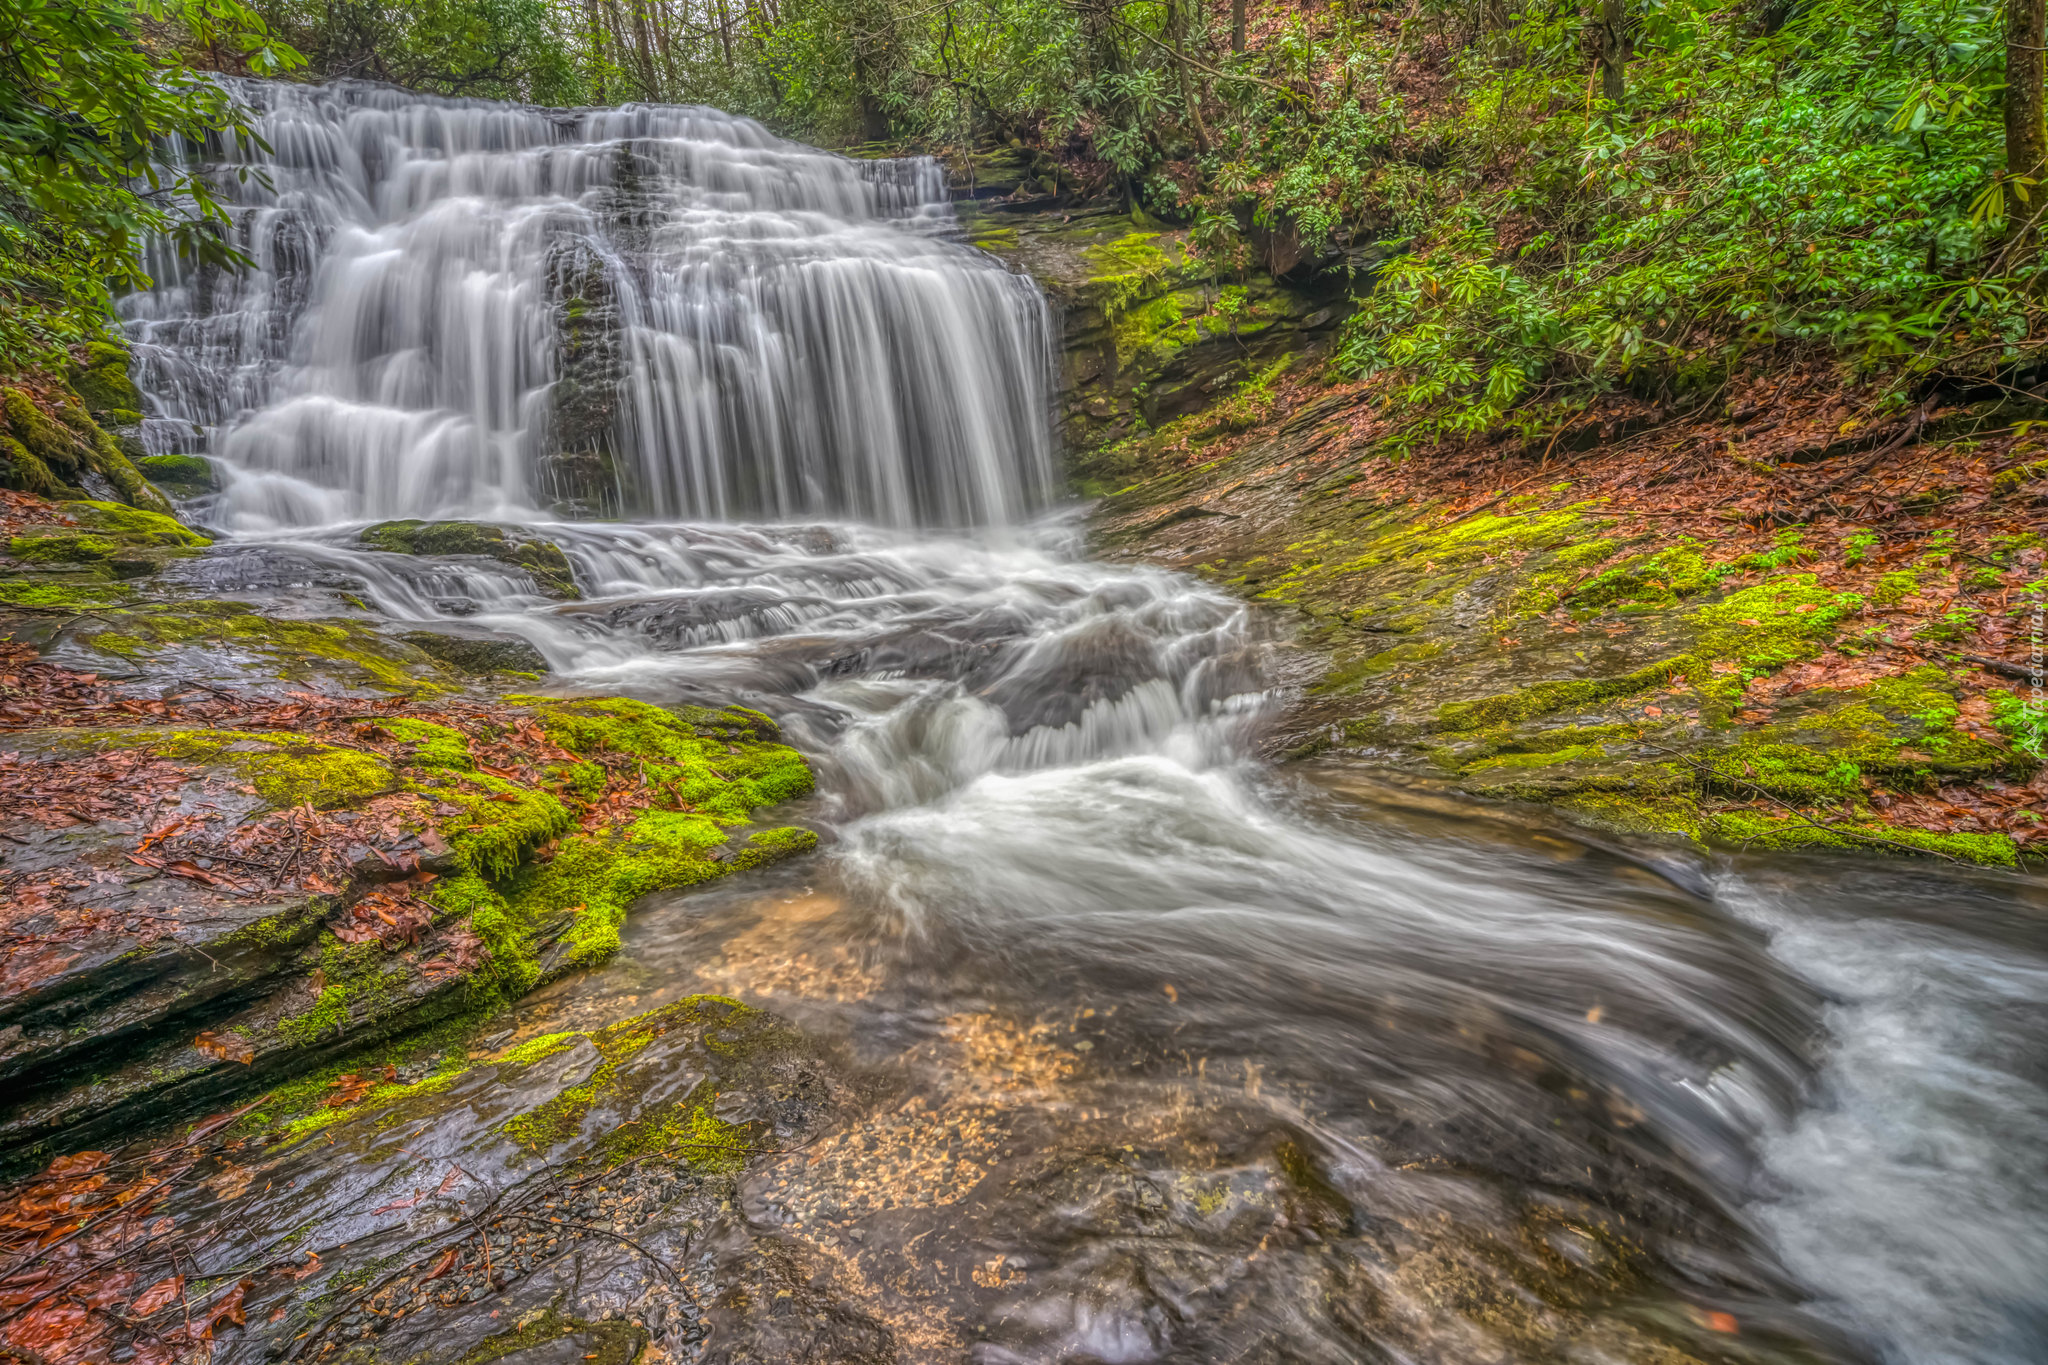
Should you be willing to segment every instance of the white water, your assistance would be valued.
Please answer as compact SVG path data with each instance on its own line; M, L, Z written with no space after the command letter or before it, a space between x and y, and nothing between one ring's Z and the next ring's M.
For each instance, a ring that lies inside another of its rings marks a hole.
M160 284L122 305L152 417L145 434L157 450L201 448L221 460L230 482L214 519L237 531L316 526L354 518L524 514L558 494L545 462L569 438L551 428L549 394L575 310L565 278L594 279L605 308L616 309L622 390L602 440L618 452L607 501L638 514L705 517L844 515L884 524L986 525L1013 521L1044 502L1051 484L1047 309L1031 283L934 235L947 224L943 179L930 161L859 163L775 139L756 124L706 109L642 107L563 113L475 101L427 100L377 86L236 85L269 151L223 160L219 189L235 207L235 244L256 266L238 276L191 268L162 252L148 262Z
M1468 1168L1532 1190L1568 1181L1708 1228L1659 1243L1660 1278L1679 1299L1837 1351L1797 1302L1891 1361L2025 1361L2048 1357L2048 1172L2042 1164L2048 963L2038 931L1998 885L1720 868L1710 904L1505 852L1482 841L1406 836L1263 772L1247 756L1266 707L1265 639L1245 607L1185 577L1085 561L1069 526L1026 518L1049 494L1044 308L1032 286L943 237L947 215L928 166L865 167L773 140L752 125L701 109L562 114L347 91L248 87L273 146L274 194L248 191L244 242L265 268L241 280L177 277L127 303L160 442L195 443L218 456L228 485L197 512L237 534L205 569L229 593L338 574L389 618L521 635L574 685L674 700L739 700L770 708L820 764L838 839L834 874L940 969L1023 992L1057 981L1103 1001L1184 993L1179 1044L1264 1076L1351 1144L1337 1180L1362 1209L1471 1218L1475 1202L1375 1164L1382 1099ZM603 524L549 520L547 392L561 340L548 263L566 240L613 281L631 364L614 440L623 505L669 523ZM563 546L586 600L552 604L514 569L362 552L352 528L369 518L461 514L516 520ZM1034 1319L1046 1333L989 1359L1177 1358L1124 1290L1053 1275ZM1301 1281L1298 1300L1245 1309L1301 1359L1360 1349L1318 1316L1327 1287ZM1575 1134L1579 1111L1502 1059L1535 1056L1619 1125L1597 1145ZM1373 1344L1398 1356L1464 1359L1449 1337ZM625 148L637 159L626 212L618 170Z

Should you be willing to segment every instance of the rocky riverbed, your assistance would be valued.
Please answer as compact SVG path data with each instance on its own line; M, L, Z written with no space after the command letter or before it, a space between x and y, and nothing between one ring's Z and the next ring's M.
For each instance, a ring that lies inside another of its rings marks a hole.
M119 364L95 354L66 394L9 395L15 492L0 493L0 801L5 807L0 1156L18 1176L1 1225L0 1339L23 1360L553 1362L1334 1358L1369 1347L1413 1359L1865 1360L1868 1345L1784 1268L1746 1203L1761 1184L1826 1209L1833 1187L1788 1162L1819 1067L1820 991L1770 957L1813 902L1898 925L1958 918L2011 936L2047 800L2012 668L2043 575L2036 453L1962 409L1922 443L1931 505L1979 512L1965 536L1920 523L1744 518L1741 489L1678 483L1679 521L1606 482L1598 452L1430 483L1386 460L1369 390L1320 377L1352 262L1299 263L1239 285L1193 277L1172 230L1103 209L1009 203L968 210L967 238L1039 276L1062 312L1063 430L1107 567L1015 540L980 544L835 526L606 528L413 519L328 527L288 544L207 531L213 466L193 456L130 459ZM1897 861L1733 872L1706 854L1816 847ZM1811 421L1781 463L1862 457ZM1848 972L1835 994L1880 1013L1891 997ZM568 640L586 667L572 687L548 671ZM1976 948L1940 938L1911 951L1962 964ZM1251 774L1237 744L1289 762ZM814 825L848 840L826 861Z

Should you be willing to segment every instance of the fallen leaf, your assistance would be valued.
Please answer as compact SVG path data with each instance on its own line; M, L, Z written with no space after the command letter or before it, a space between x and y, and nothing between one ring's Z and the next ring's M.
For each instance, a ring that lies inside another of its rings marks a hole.
M454 1270L459 1258L459 1249L452 1246L445 1250L435 1265L422 1279L422 1283L432 1281L446 1276Z
M183 1295L184 1277L181 1273L160 1281L146 1290L130 1307L131 1314L137 1317L146 1317Z
M244 1298L255 1282L251 1279L240 1280L207 1310L201 1335L205 1338L210 1337L222 1322L226 1322L238 1326L245 1324Z
M214 1057L247 1065L253 1062L255 1050L249 1041L237 1034L203 1031L194 1039L194 1045L202 1052Z

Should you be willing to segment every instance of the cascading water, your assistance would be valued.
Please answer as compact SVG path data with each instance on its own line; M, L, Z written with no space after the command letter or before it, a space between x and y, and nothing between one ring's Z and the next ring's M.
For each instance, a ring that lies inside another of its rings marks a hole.
M946 239L947 209L927 164L845 162L707 110L642 109L561 114L355 88L250 87L272 188L237 190L249 275L179 275L124 303L152 404L151 442L213 452L227 486L195 511L233 534L179 572L282 612L335 613L343 590L406 622L521 635L570 686L669 700L740 700L771 710L820 766L831 851L759 881L641 908L622 963L522 1006L531 1030L608 1021L694 988L757 994L902 1076L910 1104L988 1168L1037 1171L905 1211L882 1164L825 1191L803 1153L738 1190L748 1237L829 1251L920 1361L1787 1360L2014 1361L2042 1358L2048 1181L2036 1157L2048 1094L2021 1059L2048 1045L2048 955L1985 911L2010 885L1729 865L1705 870L1388 806L1339 767L1279 777L1249 761L1272 675L1259 617L1191 579L1082 559L1070 520L1038 517L1050 489L1044 306L1030 283ZM454 514L514 520L568 555L583 600L553 602L516 566L363 550L364 519ZM1040 1023L991 1071L975 1041L993 1018L1068 1020L1073 1049L1042 1044ZM561 516L600 504L644 517L610 524ZM1006 1292L1000 1313L974 1296L985 1272ZM878 1114L881 1135L926 1129ZM914 1288L936 1263L952 1286Z
M153 409L144 436L156 451L197 449L218 457L229 478L214 520L235 530L311 526L353 518L522 514L541 503L577 503L640 514L714 518L840 515L888 525L981 525L1014 521L1044 503L1051 485L1047 309L1031 283L926 232L946 223L944 179L931 161L854 162L775 139L756 124L705 109L639 107L568 114L475 101L428 100L380 87L241 84L258 142L219 161L218 184L234 211L234 241L256 267L236 275L153 257L158 287L125 300L124 313Z

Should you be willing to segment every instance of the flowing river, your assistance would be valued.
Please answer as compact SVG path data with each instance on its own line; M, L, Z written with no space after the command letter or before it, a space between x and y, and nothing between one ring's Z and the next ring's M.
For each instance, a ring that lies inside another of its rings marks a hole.
M232 277L158 261L159 287L124 301L155 449L214 455L224 487L189 510L226 538L189 572L279 612L327 612L344 588L391 618L530 641L563 687L668 701L735 700L772 712L820 771L820 794L796 814L827 836L818 857L636 908L620 959L527 999L518 1031L594 1027L705 989L768 1005L887 1082L864 1136L744 1175L729 1242L803 1244L888 1323L906 1360L1033 1361L2037 1361L2048 1357L2048 897L2037 882L1881 861L1699 859L1593 843L1494 809L1440 802L1336 761L1274 769L1255 758L1289 650L1278 624L1196 580L1087 558L1079 515L1059 507L1049 413L1053 323L1035 285L954 240L942 179L930 162L857 163L788 143L713 110L642 108L560 113L351 86L312 88L241 86L269 148L230 189L252 271ZM557 603L510 565L365 552L355 531L386 517L472 517L525 526L568 554L583 600ZM798 1359L859 1359L820 1318ZM673 1358L718 1346L678 1324Z

